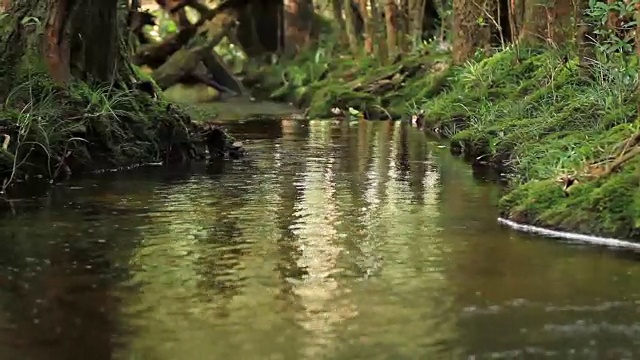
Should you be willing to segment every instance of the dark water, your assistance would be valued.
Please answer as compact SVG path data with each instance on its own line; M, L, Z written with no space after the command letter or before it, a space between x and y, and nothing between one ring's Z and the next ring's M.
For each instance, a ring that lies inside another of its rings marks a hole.
M172 359L468 359L501 358L614 359L640 356L640 268L632 257L606 251L520 235L496 225L498 186L473 176L472 170L418 131L396 123L334 124L330 122L312 122L307 126L285 121L234 128L252 138L248 159L211 166L167 169L157 168L109 175L56 187L36 198L14 201L2 217L0 249L0 359Z

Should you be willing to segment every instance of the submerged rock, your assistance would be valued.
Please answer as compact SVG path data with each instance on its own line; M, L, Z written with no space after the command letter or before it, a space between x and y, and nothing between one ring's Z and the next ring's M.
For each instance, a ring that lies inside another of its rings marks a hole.
M235 141L229 146L228 151L229 156L233 158L238 158L242 156L246 153L246 151L243 146L243 143L239 141Z
M166 99L172 102L184 104L184 103L191 104L203 103L215 101L220 98L220 93L215 89L204 84L177 84L163 91Z
M205 144L210 158L219 158L227 156L227 155L232 158L238 158L242 156L246 153L242 142L236 140L226 132L221 125L213 123L203 124L201 132Z

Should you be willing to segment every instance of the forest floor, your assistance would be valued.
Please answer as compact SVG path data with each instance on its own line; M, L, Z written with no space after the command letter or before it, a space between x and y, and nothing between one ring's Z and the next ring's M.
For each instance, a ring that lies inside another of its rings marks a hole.
M407 118L424 111L424 130L450 139L452 150L475 162L485 163L502 171L509 180L508 190L499 202L501 216L515 221L559 230L636 240L640 240L640 157L636 156L640 141L636 94L637 70L624 64L595 64L586 77L577 59L562 53L540 50L506 49L487 58L469 62L464 66L452 66L447 54L408 55L393 65L380 66L372 59L333 58L324 60L313 54L303 54L296 59L276 66L265 67L247 75L247 81L270 91L273 100L292 102L301 107L308 107L308 116L315 118L331 117L331 107L355 108L370 118ZM578 180L564 191L560 178Z

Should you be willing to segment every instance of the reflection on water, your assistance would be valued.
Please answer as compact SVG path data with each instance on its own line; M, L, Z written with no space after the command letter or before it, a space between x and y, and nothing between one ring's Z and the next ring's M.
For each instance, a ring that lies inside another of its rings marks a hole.
M3 359L393 359L518 358L598 359L640 357L640 273L635 261L614 253L522 236L497 226L495 204L500 189L493 184L473 177L470 168L424 137L420 131L392 122L348 124L316 121L305 124L286 120L279 123L247 123L230 129L251 139L248 159L169 169L149 169L84 180L51 189L38 196L11 203L14 211L3 214L0 232L0 353Z

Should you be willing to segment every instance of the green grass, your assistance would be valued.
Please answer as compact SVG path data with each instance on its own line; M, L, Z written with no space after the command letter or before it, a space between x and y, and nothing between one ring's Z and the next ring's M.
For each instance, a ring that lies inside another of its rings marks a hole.
M124 91L109 87L92 86L82 82L76 82L65 88L56 87L45 74L33 74L21 85L15 88L6 96L0 112L0 134L11 136L7 149L0 149L0 178L4 179L2 190L17 179L36 175L51 179L66 173L71 169L90 169L106 167L118 167L161 159L163 149L167 147L166 141L178 142L187 140L187 121L182 122L167 109L167 103L162 100L154 100L145 94L135 91ZM169 137L168 132L174 133Z

